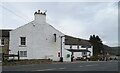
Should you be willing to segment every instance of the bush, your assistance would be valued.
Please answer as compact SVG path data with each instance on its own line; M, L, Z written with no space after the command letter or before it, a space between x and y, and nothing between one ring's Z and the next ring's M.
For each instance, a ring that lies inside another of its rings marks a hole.
M11 59L13 60L6 60L8 59L2 61L5 63L11 62L15 62L16 60Z
M90 60L95 61L97 61L101 59L101 57L99 56L92 56L91 55Z
M70 54L67 54L67 58L71 57L70 56Z

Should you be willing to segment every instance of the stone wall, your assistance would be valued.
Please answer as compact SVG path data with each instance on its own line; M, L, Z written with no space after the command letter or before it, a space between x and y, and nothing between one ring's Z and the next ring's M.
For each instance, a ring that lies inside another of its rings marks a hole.
M42 59L34 59L30 60L24 60L16 61L18 60L11 61L13 60L5 61L1 64L3 65L1 66L11 66L24 65L28 65L41 64L47 64L52 63L52 60Z

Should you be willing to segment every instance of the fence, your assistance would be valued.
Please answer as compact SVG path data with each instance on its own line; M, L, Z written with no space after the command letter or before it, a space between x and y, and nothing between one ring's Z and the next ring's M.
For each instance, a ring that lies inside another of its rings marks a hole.
M18 62L20 59L19 50L17 55L15 54L6 54L2 53L2 59L3 61L7 59L9 59L9 57L13 57L14 60L14 57L18 57Z

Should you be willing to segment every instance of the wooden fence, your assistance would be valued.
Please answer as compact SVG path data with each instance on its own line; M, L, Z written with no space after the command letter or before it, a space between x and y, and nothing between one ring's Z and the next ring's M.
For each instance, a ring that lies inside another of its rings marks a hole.
M16 57L18 57L18 62L20 59L19 50L17 55L15 54L6 54L2 53L2 58L3 62L5 59L9 59L9 57L13 57L13 59Z

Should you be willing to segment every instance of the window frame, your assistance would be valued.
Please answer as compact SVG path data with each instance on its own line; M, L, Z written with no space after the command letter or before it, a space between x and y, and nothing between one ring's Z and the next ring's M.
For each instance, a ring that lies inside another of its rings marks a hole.
M26 46L26 37L20 37L20 45L25 46Z
M91 46L89 44L88 46L82 45L81 48L91 48Z
M20 57L27 57L27 51L20 51L20 55L19 53Z
M5 46L5 40L6 39L2 38L0 40L0 46Z
M79 45L77 45L77 49L79 49Z
M1 43L1 45L5 45L5 39L2 38Z
M72 49L72 45L70 45L70 49Z
M87 52L82 52L82 55L85 55L83 56L87 55Z
M54 42L56 42L57 38L56 34L54 32Z

